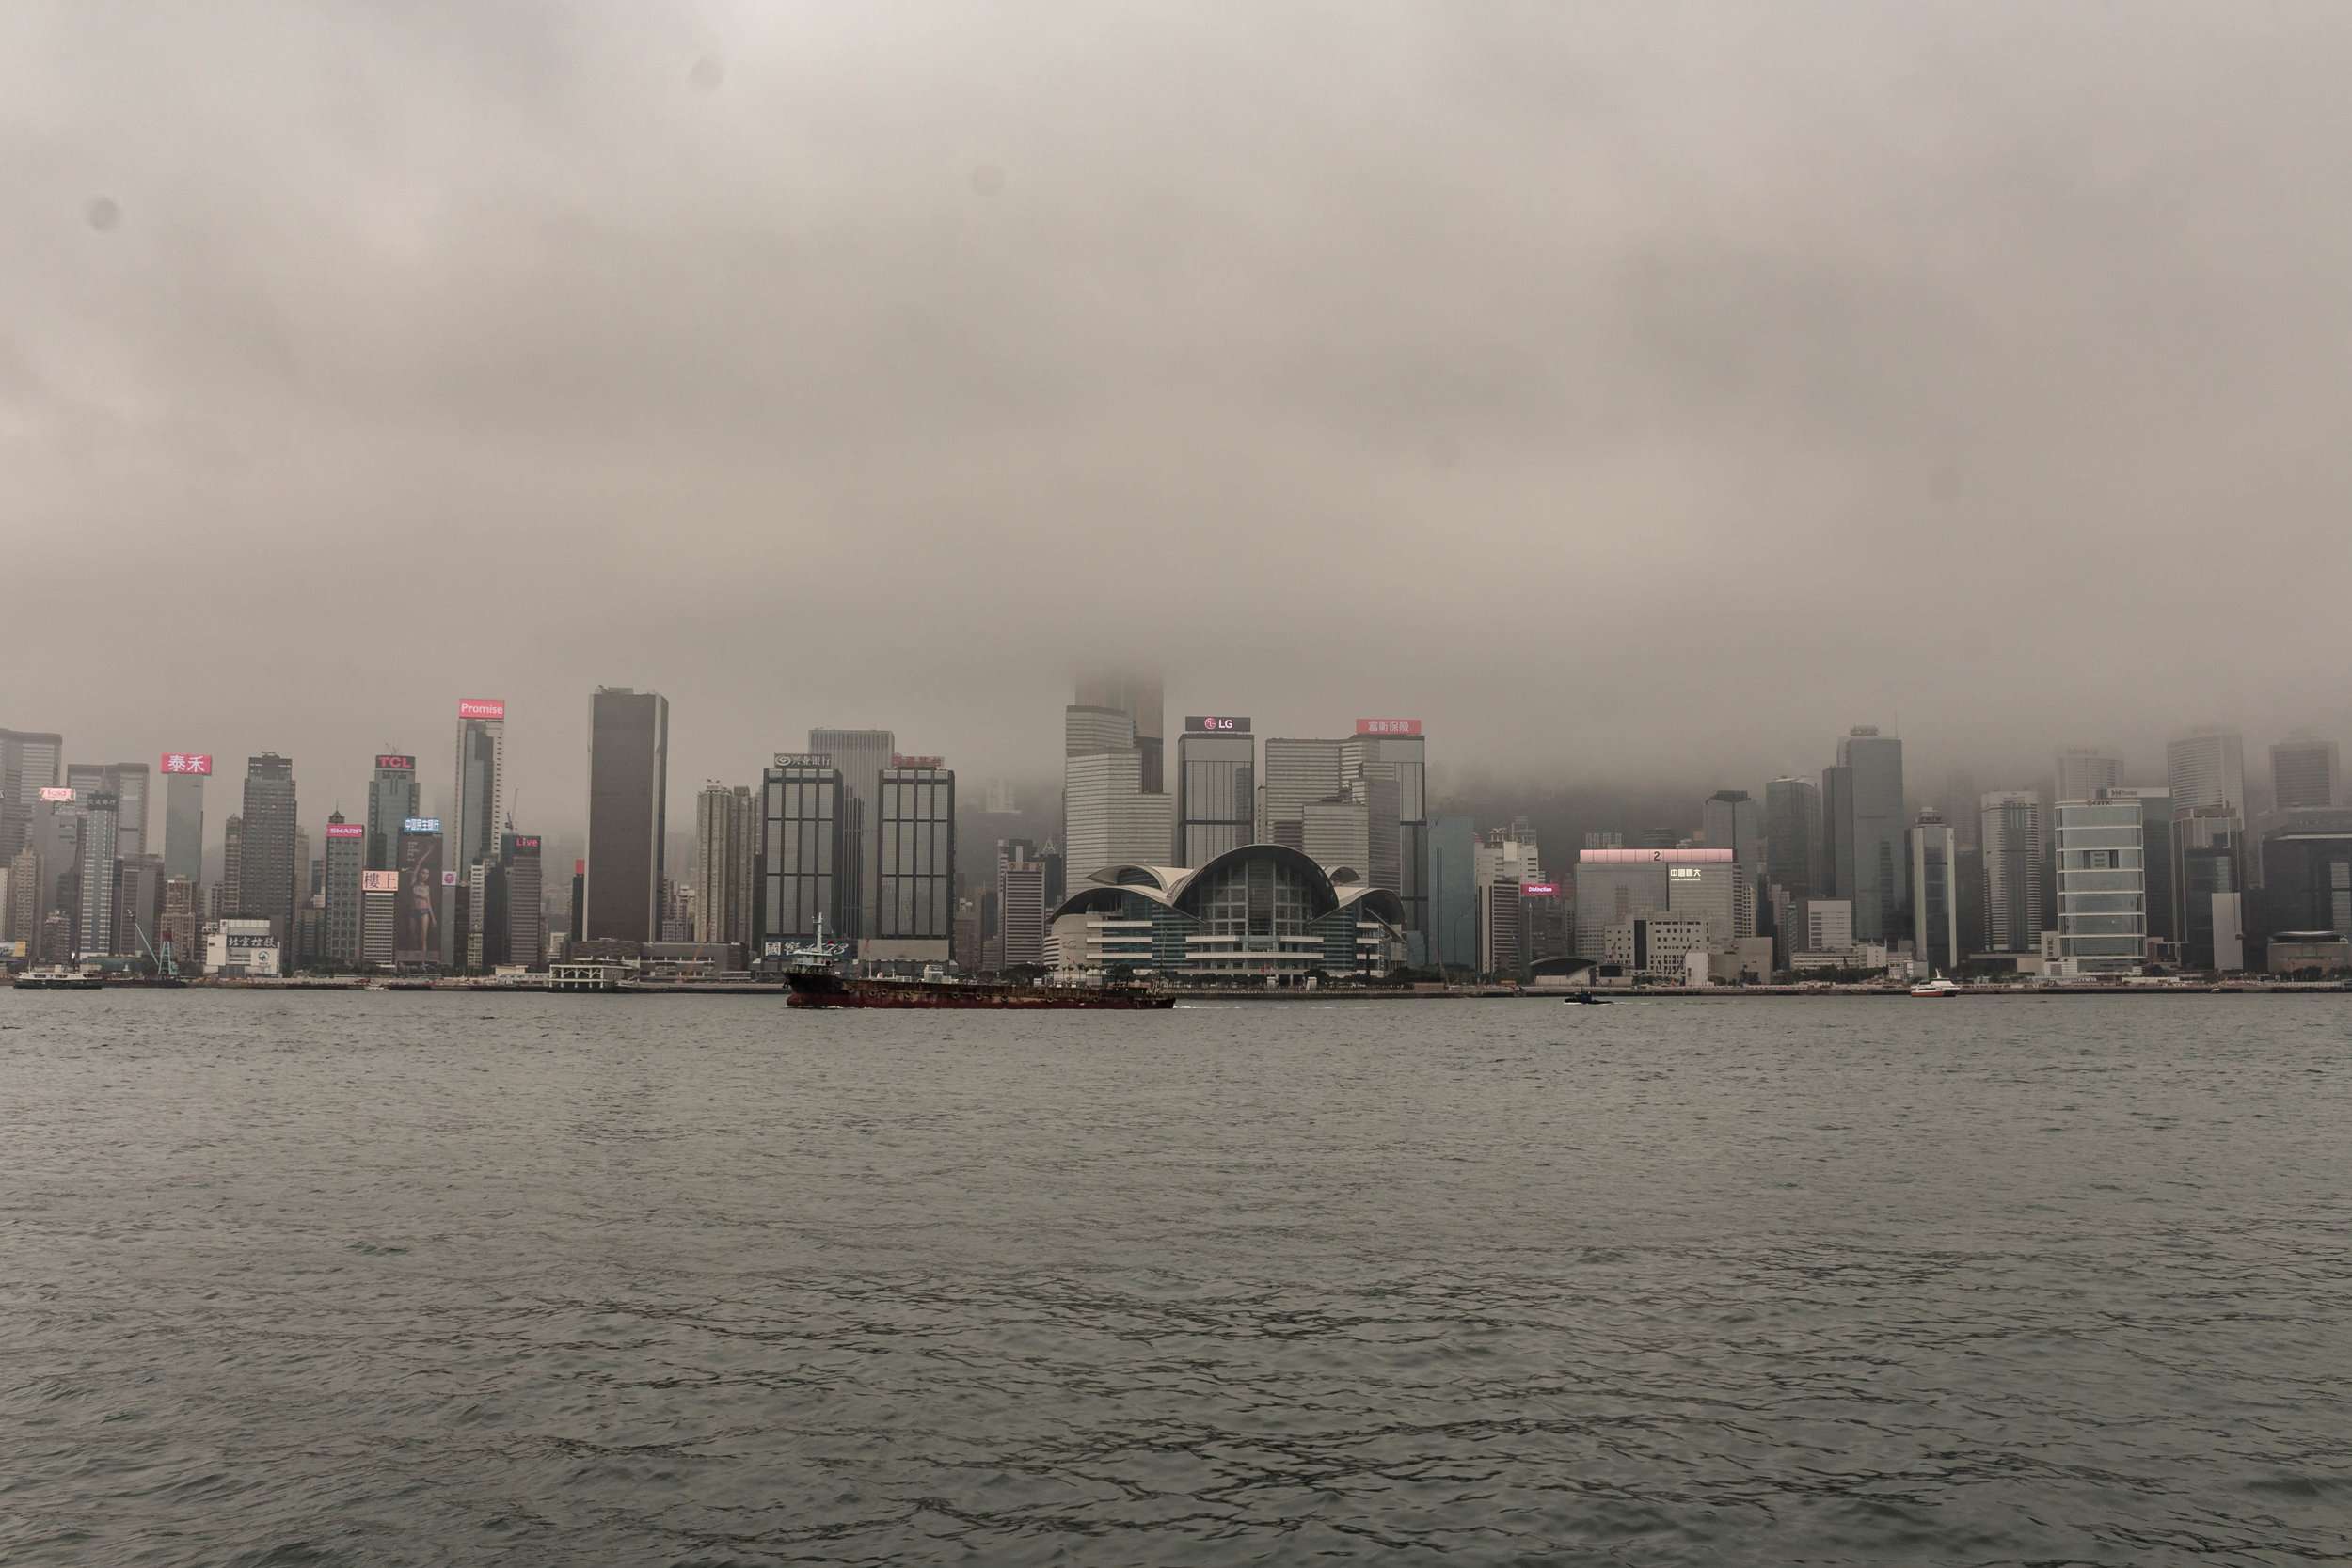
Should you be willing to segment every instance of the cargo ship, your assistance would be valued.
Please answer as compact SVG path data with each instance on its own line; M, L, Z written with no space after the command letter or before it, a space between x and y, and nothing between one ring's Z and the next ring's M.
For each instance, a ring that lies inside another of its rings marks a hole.
M1169 1008L1175 997L1132 986L1028 985L951 980L871 978L848 976L818 969L796 969L787 972L790 1006L831 1008L994 1008L1120 1010Z

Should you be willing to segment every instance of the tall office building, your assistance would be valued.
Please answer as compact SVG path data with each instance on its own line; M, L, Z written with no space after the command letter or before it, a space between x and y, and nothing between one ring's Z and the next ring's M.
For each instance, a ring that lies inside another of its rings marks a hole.
M1372 811L1359 787L1353 794L1330 800L1306 802L1302 809L1301 849L1329 874L1348 869L1359 879L1382 886L1370 870L1372 859Z
M223 871L220 883L214 890L212 916L214 920L240 918L243 895L243 816L233 813L224 821L223 856Z
M364 823L347 822L341 812L332 813L325 828L323 958L334 967L355 969L360 962L363 922L362 881L369 832Z
M2092 799L2096 791L2122 786L2123 768L2121 758L2102 749L2077 746L2061 749L2056 759L2054 800L2060 801L2081 801Z
M73 950L82 958L110 956L116 952L115 899L117 889L116 867L119 850L118 797L105 789L76 790L76 798L81 809L77 830L74 862L79 899Z
M1256 795L1255 738L1248 717L1187 716L1178 747L1176 807L1178 824L1177 864L1197 869L1219 854L1253 842Z
M1723 788L1702 802L1701 836L1706 847L1732 849L1735 863L1749 870L1752 875L1761 876L1766 868L1763 814L1758 802L1743 790Z
M668 703L660 694L600 686L592 698L584 937L643 942L660 939L665 848Z
M497 838L503 816L503 744L504 701L496 699L461 699L458 705L454 783L449 815L444 826L448 848L460 871L480 861L496 861Z
M1478 916L1478 970L1483 974L1515 977L1524 975L1530 957L1526 937L1524 885L1543 882L1537 834L1523 817L1505 827L1492 828L1475 847L1473 863Z
M2039 952L2045 917L2042 903L2043 844L2041 800L2034 791L1993 791L1981 796L1979 812L1985 942L1987 952L2021 955Z
M501 835L499 850L504 895L503 943L498 960L534 970L543 967L547 957L547 927L541 835L516 832L509 830Z
M2201 807L2226 807L2243 815L2246 809L2242 737L2235 732L2209 727L2170 742L2167 750L2168 784L2176 815Z
M1836 811L1830 829L1836 858L1833 895L1852 901L1856 940L1867 943L1890 942L1904 930L1909 903L1901 741L1870 726L1857 726L1838 742L1836 797L1825 780L1824 799Z
M160 932L154 940L159 954L167 954L176 967L183 974L192 974L200 970L203 962L202 919L198 880L192 878L166 875Z
M2335 804L2340 780L2340 754L2337 743L2300 731L2270 747L2275 809L2281 813L2295 810L2329 808Z
M365 853L367 869L387 870L395 868L395 845L405 822L420 815L421 800L416 772L416 758L413 754L380 752L375 755L367 792Z
M1427 963L1434 915L1430 895L1431 854L1426 739L1418 719L1358 719L1353 736L1342 743L1340 762L1343 786L1362 781L1361 794L1369 809L1369 865L1362 868L1374 885L1394 891L1403 906L1410 962Z
M1257 839L1303 849L1304 808L1309 801L1335 799L1340 795L1343 773L1343 744L1337 740L1269 736L1264 742L1261 776Z
M1966 958L1960 932L1958 872L1959 855L1956 836L1940 813L1929 809L1918 814L1909 831L1910 878L1912 902L1911 932L1914 955L1936 973L1948 974Z
M2352 810L2304 809L2291 816L2286 826L2264 838L2265 933L2273 941L2284 933L2330 932L2352 939Z
M1456 816L1434 819L1430 832L1431 899L1430 963L1443 970L1465 972L1475 969L1478 951L1477 909L1475 883L1478 838L1471 817Z
M2241 946L2248 855L2245 821L2238 812L2223 804L2175 810L2170 822L2174 921L2182 966L2188 969L2232 971L2246 967Z
M81 797L101 790L114 795L118 801L117 842L119 855L135 856L145 854L145 832L149 790L149 767L143 763L69 764L65 783Z
M1820 784L1821 831L1819 836L1814 882L1816 895L1827 897L1840 886L1847 873L1841 867L1841 861L1851 863L1853 852L1851 838L1851 769L1835 765L1823 770Z
M2137 798L2101 789L2086 801L2061 801L2056 806L2058 955L2072 974L2139 974L2145 957L2145 886L2140 806Z
M296 938L294 921L296 886L307 869L299 867L296 787L290 760L271 752L250 758L243 788L238 916L267 920L282 953L292 953Z
M1767 847L1766 875L1769 882L1801 898L1812 894L1817 870L1820 824L1820 795L1818 786L1805 779L1786 776L1771 781L1766 786L1764 829Z
M1164 721L1162 679L1155 673L1131 670L1116 670L1078 677L1075 693L1075 705L1120 711L1131 721L1132 743L1138 753L1140 787L1145 794L1164 793Z
M117 858L113 949L116 954L135 959L152 953L159 956L166 882L163 860L158 854Z
M838 804L845 867L852 874L839 885L839 905L828 917L837 936L859 940L868 933L865 916L879 895L871 835L879 805L879 780L898 752L893 731L877 729L811 728L805 754L827 757L841 775L841 793Z
M1065 708L1063 871L1069 885L1078 885L1102 868L1125 863L1166 864L1175 852L1175 802L1169 795L1143 790L1144 755L1136 743L1132 717L1123 709L1080 704Z
M63 759L62 736L53 733L0 729L0 860L11 860L26 842L31 817L43 789L61 787Z
M1000 852L997 868L997 906L1003 965L1034 966L1043 964L1046 914L1043 863L1026 852L1026 846L1009 845L1010 853Z
M194 884L201 881L204 789L214 763L210 754L165 753L160 760L165 779L164 860L167 876L184 878Z
M762 936L769 948L765 958L779 960L784 944L813 942L821 916L829 941L844 936L841 907L845 890L855 882L856 867L845 855L842 774L827 754L778 754L762 775Z
M747 786L731 787L712 781L697 795L694 877L699 895L695 913L694 941L749 944L753 939L754 868L758 850L760 802Z
M880 806L872 852L876 863L879 901L873 911L872 937L861 944L861 956L884 960L946 963L952 959L956 895L955 774L936 757L899 757L880 775Z

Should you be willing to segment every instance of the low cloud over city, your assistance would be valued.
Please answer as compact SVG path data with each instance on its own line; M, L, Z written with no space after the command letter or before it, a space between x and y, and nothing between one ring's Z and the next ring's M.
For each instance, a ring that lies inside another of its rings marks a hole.
M2193 721L2345 734L2344 364L2352 15L2328 7L1164 7L863 8L615 4L14 7L0 21L0 542L14 724L62 730L76 755L283 752L301 769L306 805L352 804L379 747L442 752L459 696L508 703L511 784L533 820L578 825L591 688L624 683L670 696L674 786L742 780L817 724L879 725L977 774L1053 775L1072 672L1107 658L1164 668L1172 709L1252 711L1261 733L1336 733L1368 713L1422 716L1440 776L1746 784L1821 767L1850 723L1899 729L1915 757L2034 783L2062 741L2111 744L2153 776L2166 737Z

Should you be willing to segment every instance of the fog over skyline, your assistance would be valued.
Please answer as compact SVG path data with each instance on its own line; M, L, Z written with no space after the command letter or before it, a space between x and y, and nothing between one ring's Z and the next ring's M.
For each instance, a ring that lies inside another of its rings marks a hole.
M360 782L379 748L415 752L427 790L447 793L458 698L502 697L518 820L564 832L584 817L589 691L604 682L671 698L671 827L707 776L743 784L814 725L882 725L977 780L1054 772L1072 673L1091 660L1163 667L1168 712L1248 712L1262 734L1336 734L1360 714L1422 717L1438 774L1716 787L1820 770L1851 723L1902 734L1919 789L1965 766L1986 788L2040 782L2060 744L2118 745L2137 780L2161 781L2165 737L2199 722L2242 727L2250 781L2291 727L2352 740L2344 591L2352 451L2344 438L2352 277L2352 12L2337 8L1282 6L652 7L616 1L559 7L21 4L0 19L0 619L8 650L0 726L61 730L75 762L216 754L211 842L251 752L294 757L307 823L365 810Z

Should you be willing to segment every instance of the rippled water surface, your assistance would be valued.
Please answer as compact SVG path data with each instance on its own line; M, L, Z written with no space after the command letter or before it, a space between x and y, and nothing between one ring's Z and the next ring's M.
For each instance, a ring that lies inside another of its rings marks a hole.
M1156 1016L791 1015L771 999L0 993L0 1560L12 1563L1265 1563L1338 1560L1729 1562L2307 1561L2352 1553L2352 998L1652 1003L1586 1010L1529 1002L1201 1006Z

